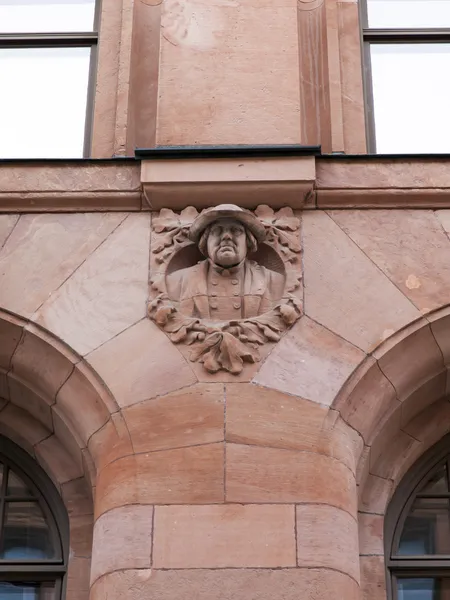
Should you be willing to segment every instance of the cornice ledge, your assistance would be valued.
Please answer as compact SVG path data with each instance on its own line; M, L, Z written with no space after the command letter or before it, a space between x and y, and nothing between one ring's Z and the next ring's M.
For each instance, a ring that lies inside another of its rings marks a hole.
M151 210L158 210L164 207L169 207L174 210L180 210L189 206L199 209L232 201L243 208L252 209L261 204L268 204L274 208L279 208L287 205L294 209L301 209L314 206L314 188L316 179L315 158L316 149L289 146L269 147L210 149L195 150L191 153L187 150L171 150L172 154L159 154L145 155L143 151L136 156L141 159L141 181L143 190L144 204Z
M315 188L316 208L322 209L409 208L450 208L450 155L430 155L426 156L410 155L400 156L366 155L342 156L322 156L316 159L317 180Z
M139 211L142 207L142 195L140 183L140 166L134 159L126 160L108 159L102 160L6 160L0 162L0 212L79 212L102 211Z

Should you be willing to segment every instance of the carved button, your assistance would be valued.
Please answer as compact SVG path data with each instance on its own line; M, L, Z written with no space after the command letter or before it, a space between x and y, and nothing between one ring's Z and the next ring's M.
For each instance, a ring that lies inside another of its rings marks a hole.
M238 280L236 279L232 279L232 283L233 285L237 285L238 284Z
M212 291L210 295L213 297L215 297L219 294L215 291Z
M218 304L215 302L211 302L210 305L211 309L216 309L218 308Z
M237 309L241 308L241 303L239 302L235 302L233 305L234 308Z
M234 291L233 294L235 296L239 296L239 291Z
M212 279L211 284L215 286L219 284L218 283L217 280L213 280Z

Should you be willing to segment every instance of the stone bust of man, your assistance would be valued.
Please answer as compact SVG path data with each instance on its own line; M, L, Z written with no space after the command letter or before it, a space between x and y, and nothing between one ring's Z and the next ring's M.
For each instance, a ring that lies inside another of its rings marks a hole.
M180 312L193 317L218 321L224 321L255 317L269 311L283 296L285 280L283 275L247 259L247 255L256 251L258 243L262 242L266 236L263 224L251 213L233 204L223 204L203 211L194 221L189 232L189 237L199 248L206 259L193 266L173 272L166 277L167 290L170 298L178 302Z

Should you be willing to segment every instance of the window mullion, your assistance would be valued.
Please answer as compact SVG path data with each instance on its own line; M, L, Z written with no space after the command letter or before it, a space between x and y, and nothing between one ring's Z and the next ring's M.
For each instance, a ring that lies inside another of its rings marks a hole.
M80 32L78 33L68 33L22 34L0 34L0 47L46 47L57 46L61 47L68 46L90 46L98 43L98 34L95 32Z
M4 530L5 514L5 500L7 489L7 483L9 471L9 468L7 464L4 464L3 472L3 476L0 494L0 552L3 547Z
M363 28L363 37L365 41L377 43L411 43L420 42L437 43L450 41L450 28L445 28L441 29L435 28L413 29L401 29L385 28L381 29L373 28Z

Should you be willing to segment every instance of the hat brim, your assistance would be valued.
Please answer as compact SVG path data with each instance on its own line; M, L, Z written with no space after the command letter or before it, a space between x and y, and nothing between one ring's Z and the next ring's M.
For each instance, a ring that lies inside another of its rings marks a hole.
M193 223L189 231L189 239L195 243L197 243L205 229L211 224L219 219L228 218L233 218L240 222L252 232L258 242L264 241L266 234L264 226L252 213L241 210L222 210L211 210L206 213L198 216Z

